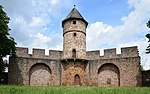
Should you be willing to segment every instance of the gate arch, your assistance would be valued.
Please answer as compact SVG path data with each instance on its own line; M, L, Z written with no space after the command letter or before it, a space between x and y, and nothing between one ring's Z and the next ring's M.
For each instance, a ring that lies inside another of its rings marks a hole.
M30 68L29 73L29 85L34 86L46 86L51 84L51 70L49 66L43 63L38 63L36 64L35 64Z
M98 86L120 86L120 72L118 67L114 64L110 63L105 63L107 64L104 64L101 66L100 67L98 70Z

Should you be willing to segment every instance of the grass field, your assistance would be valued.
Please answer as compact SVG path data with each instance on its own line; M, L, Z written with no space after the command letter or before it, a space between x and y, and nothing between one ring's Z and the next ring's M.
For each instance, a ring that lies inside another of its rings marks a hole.
M150 88L146 87L123 87L113 88L109 88L93 87L65 87L61 86L55 87L38 87L22 86L0 86L0 94L150 94Z

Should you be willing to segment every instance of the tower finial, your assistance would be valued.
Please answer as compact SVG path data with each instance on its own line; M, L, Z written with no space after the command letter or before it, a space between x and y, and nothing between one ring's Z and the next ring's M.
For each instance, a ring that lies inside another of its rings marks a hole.
M74 9L76 6L77 5L74 5Z

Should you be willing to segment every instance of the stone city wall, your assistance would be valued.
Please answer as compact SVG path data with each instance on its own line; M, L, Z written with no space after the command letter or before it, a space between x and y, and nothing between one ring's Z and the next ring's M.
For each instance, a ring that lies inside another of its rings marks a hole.
M89 60L89 75L90 83L89 83L90 85L105 86L112 86L107 84L107 81L103 82L99 82L102 81L102 78L108 79L106 78L111 78L112 81L113 81L113 78L116 78L116 75L119 75L118 80L118 86L141 86L141 79L140 62L140 57L138 56L136 57L130 57L114 58L107 59L93 60ZM98 70L100 70L102 66L106 65L105 66L105 67L109 67L109 65L117 66L115 67L118 68L119 74L113 74L115 73L114 71L112 74L113 69L109 68L104 68L107 70L103 70L102 73L99 73ZM103 85L101 84L98 83L103 83ZM112 82L111 82L112 85L113 82Z
M100 56L100 52L98 50L96 51L87 51L86 55L87 53L86 57L88 61L89 60L104 59L117 58L132 57L138 57L139 56L139 52L137 46L132 46L134 47L127 47L121 48L121 54L117 54L116 52L116 48L108 49L104 49L104 56Z
M49 51L49 55L45 55L45 50L43 49L33 49L33 54L28 54L28 48L25 48L17 47L16 52L17 57L15 58L11 58L10 56L9 67L8 80L8 84L25 85L58 85L62 84L60 82L60 74L61 66L60 61L62 52L61 51L57 51L51 50ZM43 79L39 81L39 79L41 76L42 74L44 77ZM49 68L49 72L48 70ZM47 77L48 76L50 77Z
M21 57L32 58L36 58L49 59L61 59L62 55L62 51L53 50L49 50L49 55L45 55L45 49L35 49L34 47L32 53L34 54L29 54L29 49L28 48L18 47L16 49L16 53L17 57Z

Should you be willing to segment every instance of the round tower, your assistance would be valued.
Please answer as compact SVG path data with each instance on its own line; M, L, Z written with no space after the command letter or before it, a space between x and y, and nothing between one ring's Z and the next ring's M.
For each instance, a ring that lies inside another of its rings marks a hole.
M63 32L63 54L62 59L86 59L86 30L88 23L82 16L76 8L74 7L68 15L62 22Z

